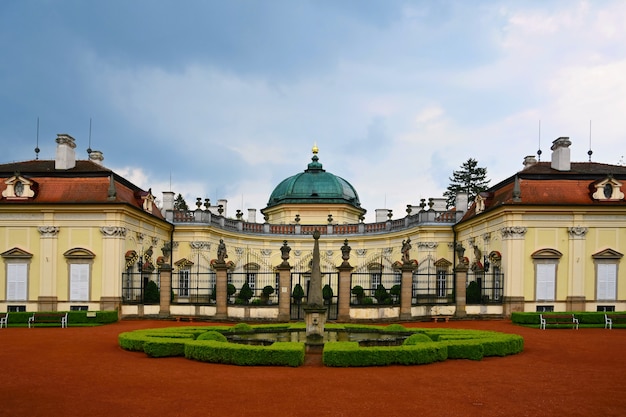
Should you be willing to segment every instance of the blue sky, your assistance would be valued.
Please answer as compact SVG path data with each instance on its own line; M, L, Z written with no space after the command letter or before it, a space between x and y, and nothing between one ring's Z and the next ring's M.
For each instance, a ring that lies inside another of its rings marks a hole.
M594 161L615 164L624 160L626 131L626 1L469 1L269 0L265 1L73 0L7 0L0 2L0 127L1 163L34 159L39 117L39 159L54 159L56 133L67 133L76 138L78 157L86 160L91 119L91 149L103 151L105 165L161 198L162 190L183 194L190 205L197 198L227 198L230 216L236 209L263 208L274 187L283 179L305 169L316 142L323 168L353 183L371 222L376 208L394 209L394 218L402 217L407 204L418 205L421 198L440 197L449 183L449 177L470 157L486 168L492 185L522 169L523 156L535 154L540 145L543 160L550 160L550 143L559 136L570 136L572 161L586 161L591 140Z

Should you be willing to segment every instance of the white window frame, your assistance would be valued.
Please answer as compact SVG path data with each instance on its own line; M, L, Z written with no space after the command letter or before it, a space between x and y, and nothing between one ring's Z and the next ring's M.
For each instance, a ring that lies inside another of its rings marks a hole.
M191 274L189 269L182 269L178 271L178 297L189 297L191 280L190 277Z
M535 264L535 275L536 293L535 297L537 301L555 301L556 297L556 284L557 268L558 260L544 260Z
M6 274L7 278L6 285L6 301L26 301L28 298L28 270L29 270L27 262L6 262Z
M617 301L617 275L618 265L616 262L607 260L608 261L596 261L596 299L603 301Z
M90 301L91 267L90 263L78 262L79 263L69 262L69 301Z

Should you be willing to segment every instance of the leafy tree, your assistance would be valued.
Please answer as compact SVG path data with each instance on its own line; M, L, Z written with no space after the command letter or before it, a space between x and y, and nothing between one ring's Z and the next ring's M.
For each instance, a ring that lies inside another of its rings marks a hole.
M461 169L457 171L453 171L453 176L449 179L451 182L443 196L447 198L447 207L455 206L456 195L460 192L466 192L468 195L468 202L473 201L478 194L488 188L490 180L487 177L487 172L486 168L478 167L478 163L475 159L471 158L461 165ZM467 208L459 208L464 210Z
M188 206L185 200L181 194L179 193L177 197L175 198L174 203L174 210L187 211L189 210Z

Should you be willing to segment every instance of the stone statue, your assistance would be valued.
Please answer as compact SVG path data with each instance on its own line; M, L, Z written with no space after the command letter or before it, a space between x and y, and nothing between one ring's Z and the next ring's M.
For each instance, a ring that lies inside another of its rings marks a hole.
M343 261L346 262L349 260L350 256L351 247L348 244L348 240L346 239L345 238L343 246L341 247L342 257Z
M402 254L402 261L405 265L406 264L410 263L410 250L412 247L410 238L407 238L407 240L402 242L402 246L401 250Z
M217 253L217 261L221 263L224 263L226 258L228 257L225 243L224 243L223 239L220 239L220 242L218 246Z

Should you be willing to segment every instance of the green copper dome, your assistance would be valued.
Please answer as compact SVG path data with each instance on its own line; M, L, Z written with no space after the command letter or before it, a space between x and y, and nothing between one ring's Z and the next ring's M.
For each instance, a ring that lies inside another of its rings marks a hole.
M312 160L305 171L287 178L280 183L273 191L268 201L267 208L282 204L318 204L322 203L341 204L348 204L361 209L358 194L352 185L347 181L342 178L324 170L317 156L317 147L314 147Z

